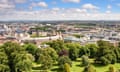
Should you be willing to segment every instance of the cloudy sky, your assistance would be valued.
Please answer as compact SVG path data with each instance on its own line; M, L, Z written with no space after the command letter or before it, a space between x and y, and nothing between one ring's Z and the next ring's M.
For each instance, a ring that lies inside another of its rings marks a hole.
M5 20L3 21L10 20L120 20L120 0L0 0L0 20Z

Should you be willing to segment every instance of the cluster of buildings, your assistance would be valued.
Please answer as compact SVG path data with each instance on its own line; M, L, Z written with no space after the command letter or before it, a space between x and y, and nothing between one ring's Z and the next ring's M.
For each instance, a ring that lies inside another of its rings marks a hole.
M114 45L115 46L117 46L120 40L120 31L118 30L117 29L120 28L115 25L116 28L114 28L114 29L110 26L105 25L105 28L102 24L102 27L101 25L97 25L93 24L94 26L89 25L89 24L84 26L84 23L83 26L79 26L78 24L76 25L75 23L71 24L64 23L56 24L49 24L45 23L47 24L35 23L10 23L12 24L7 23L9 24L5 23L7 24L0 23L0 44L2 44L8 41L12 41L17 42L21 44L25 43L26 42L33 42L37 44L38 45L39 45L43 42L45 41L61 39L65 41L75 42L79 42L82 46L83 45L90 43L95 43L99 40L102 40L107 41ZM77 35L78 37L74 36ZM82 37L80 36L81 34L82 36Z
M22 44L26 42L30 42L34 43L38 45L40 45L41 42L42 44L42 42L51 40L62 39L62 35L61 32L57 32L52 29L47 31L42 31L38 29L38 30L36 30L37 28L35 27L44 27L40 25L42 24L19 24L15 23L17 24L0 24L0 44L2 44L8 41L11 41L16 42ZM39 37L35 36L37 37L32 37L32 35L38 35L38 34L42 36ZM34 28L32 31L31 28Z
M0 44L3 44L4 42L11 41L20 42L20 39L24 37L27 37L28 39L29 35L27 32L27 27L23 26L16 25L12 25L0 24Z
M115 46L117 46L120 41L120 32L118 31L113 30L109 29L96 27L97 28L86 30L87 29L82 29L81 31L81 28L79 32L79 30L74 32L75 31L67 32L66 31L66 35L69 35L65 37L64 38L65 41L78 42L82 45L84 45L90 43L97 43L97 41L102 40L107 41ZM73 35L75 34L79 35L83 35L83 37L77 38Z

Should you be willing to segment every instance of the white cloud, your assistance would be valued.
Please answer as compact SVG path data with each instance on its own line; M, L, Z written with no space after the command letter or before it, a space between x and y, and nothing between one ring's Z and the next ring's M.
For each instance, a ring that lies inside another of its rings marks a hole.
M108 14L112 12L109 10L107 10L106 13L108 13Z
M48 6L47 3L43 2L39 2L38 5L38 6L43 7L47 7Z
M13 4L7 3L9 2L3 2L5 3L0 3L0 10L2 11L3 10L14 9L15 7L15 5Z
M59 8L55 7L57 8L52 8L53 11L59 11L61 9Z
M76 12L86 13L88 11L85 9L80 9L78 8L74 10L78 11Z
M1 10L13 9L15 8L15 5L13 4L11 4L13 3L7 0L0 0L0 10L3 11Z
M113 7L110 5L108 5L107 8L110 9Z
M52 9L45 9L37 11L13 11L13 10L6 13L1 16L0 15L0 20L120 20L120 14L117 14L109 13L109 10L107 14L107 10L106 13L90 13L86 11L88 10L76 8L65 9L61 8L56 8Z
M14 5L6 4L0 4L0 8L3 9L14 8L15 6Z
M0 3L8 3L8 0L0 0Z
M35 7L47 8L48 6L46 2L37 2L39 3L32 2L30 6L29 7L30 11L31 10Z
M92 4L88 3L89 4L84 4L82 7L82 8L87 9L92 9L90 10L94 9L98 9L100 8Z
M63 13L87 13L87 10L86 9L74 8L68 8L70 9L65 9Z
M79 3L81 1L79 0L61 0L64 2L68 2Z
M28 0L15 0L16 3L24 3Z
M50 9L45 8L47 7L48 7L48 4L45 2L40 2L43 1L44 0L39 0L41 1L37 3L34 2L34 0L32 2L34 3L31 3L30 7L29 5L30 11L22 11L24 10L19 11L15 10L15 3L23 3L27 1L28 0L0 0L0 20L120 20L120 14L113 14L110 9L113 7L110 5L107 6L107 9L105 13L99 13L98 10L100 8L92 4L88 3L89 4L85 4L80 8L61 8L57 7ZM32 11L33 7L39 7L37 6L42 7L44 8L44 9L37 11ZM81 1L79 0L63 0L65 2L69 2L78 3ZM116 4L119 6L120 6L120 4Z

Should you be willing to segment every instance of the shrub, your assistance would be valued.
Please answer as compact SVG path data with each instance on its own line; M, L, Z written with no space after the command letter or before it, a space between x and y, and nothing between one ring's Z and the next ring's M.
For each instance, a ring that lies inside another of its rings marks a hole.
M82 65L84 66L88 66L89 65L89 61L88 56L83 55L82 58Z
M65 63L64 66L64 72L70 72L70 65L67 63Z
M84 72L96 72L96 71L92 65L89 65L85 67L83 71Z

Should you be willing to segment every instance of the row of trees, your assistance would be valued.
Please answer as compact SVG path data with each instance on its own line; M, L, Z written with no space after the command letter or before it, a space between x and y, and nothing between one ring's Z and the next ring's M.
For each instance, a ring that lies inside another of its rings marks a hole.
M44 43L50 46L46 48L37 48L37 46L33 44L27 43L22 46L16 43L10 42L8 42L0 46L0 72L20 72L24 71L26 72L30 72L32 68L32 63L35 62L41 65L41 69L46 70L50 69L54 63L55 64L58 63L59 68L64 72L70 72L70 67L72 67L72 61L76 61L76 59L81 57L82 59L82 65L88 68L90 64L89 62L89 58L94 58L95 61L93 62L95 63L103 65L113 64L117 62L120 62L120 50L119 46L117 47L115 47L109 43L105 41L101 41L101 40L96 43L98 44L89 44L82 46L80 44L76 43L65 43L65 42L61 40L58 40L54 41Z
M49 47L47 48L37 48L37 46L33 44L27 43L29 44L24 44L22 47L20 44L11 42L7 42L1 46L0 47L0 72L30 72L32 71L32 67L33 67L32 63L35 62L41 65L41 69L46 70L51 68L54 63L58 60L58 55L54 49Z
M70 60L75 61L77 60L75 59L82 57L83 65L84 67L84 65L87 66L89 65L88 59L90 58L94 58L95 62L94 60L94 63L103 65L114 64L118 62L119 64L120 60L120 49L119 45L118 47L115 47L110 43L106 41L101 41L103 40L98 41L97 44L89 44L82 46L80 44L76 43L64 43L63 41L59 40L55 41L54 41L46 43L47 44L51 47L57 52L58 56L67 56ZM72 65L68 63L70 66Z

